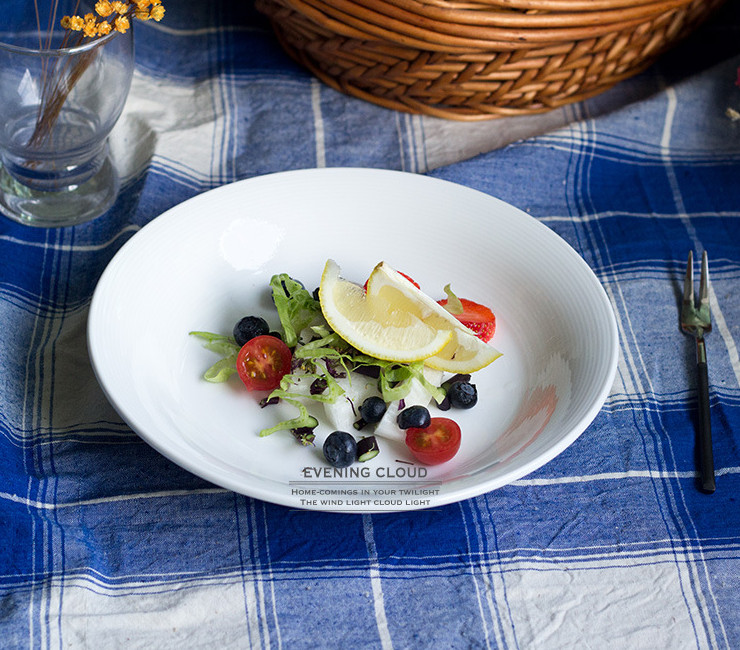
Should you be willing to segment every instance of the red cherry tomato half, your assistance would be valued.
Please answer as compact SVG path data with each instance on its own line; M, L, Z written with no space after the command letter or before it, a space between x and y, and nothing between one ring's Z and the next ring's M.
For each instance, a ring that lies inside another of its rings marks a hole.
M429 465L435 465L448 461L455 456L459 449L461 442L461 430L457 423L450 419L442 417L433 417L429 426L425 428L411 428L407 429L405 442L414 457L422 463Z
M248 390L272 390L278 387L283 376L289 373L291 368L292 353L286 344L279 338L269 335L262 335L249 340L239 351L236 362L237 372Z

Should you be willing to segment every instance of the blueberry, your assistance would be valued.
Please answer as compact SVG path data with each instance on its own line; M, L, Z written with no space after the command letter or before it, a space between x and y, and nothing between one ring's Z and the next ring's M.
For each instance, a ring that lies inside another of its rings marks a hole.
M386 411L386 404L382 398L377 396L371 396L364 400L359 410L360 415L364 422L368 424L379 422L382 418Z
M477 390L474 384L463 381L458 381L451 384L447 390L447 396L452 407L464 409L472 408L477 403L478 397Z
M261 335L265 335L269 333L269 327L267 323L263 318L256 316L248 316L243 318L234 326L233 335L238 345L242 346L251 339Z
M429 426L431 421L431 415L426 407L419 405L414 405L400 411L397 417L397 423L400 429L417 428L425 428Z
M325 441L323 447L323 452L326 459L330 465L339 468L348 467L354 462L357 456L357 444L355 438L347 432L339 431L335 431L328 436Z

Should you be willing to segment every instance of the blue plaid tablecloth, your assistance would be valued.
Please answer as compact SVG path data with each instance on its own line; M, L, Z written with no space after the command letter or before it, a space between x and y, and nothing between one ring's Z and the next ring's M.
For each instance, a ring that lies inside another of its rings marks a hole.
M65 229L32 229L0 217L0 648L739 648L740 639L740 124L728 109L740 110L740 12L735 2L647 71L597 98L539 116L465 124L389 111L330 90L288 59L252 3L169 1L164 22L137 25L137 64L133 89L111 142L123 176L123 190L113 209L92 223ZM381 167L431 175L481 190L526 210L569 242L602 281L618 319L621 351L616 380L602 411L575 444L533 474L489 494L432 510L389 514L325 514L281 507L220 489L174 465L138 438L111 409L94 377L86 348L86 318L95 284L115 252L145 224L185 199L228 182L275 171L322 166ZM697 396L693 341L678 331L678 307L688 250L710 252L710 301L715 326L707 341L717 491L709 496L697 490L695 448Z

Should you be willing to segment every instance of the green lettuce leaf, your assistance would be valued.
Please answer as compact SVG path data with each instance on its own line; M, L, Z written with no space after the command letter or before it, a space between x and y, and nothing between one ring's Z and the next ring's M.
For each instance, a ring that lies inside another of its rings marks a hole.
M299 411L299 415L294 418L282 421L271 427L263 429L259 433L259 437L266 437L278 431L306 428L314 428L318 425L318 421L308 413L307 407L298 400L286 397L285 400L295 406Z
M222 383L228 380L230 376L237 372L236 367L236 361L240 348L233 337L202 331L190 331L190 335L203 339L205 348L223 357L204 372L203 378L212 383Z
M293 349L298 342L298 335L306 328L321 314L320 304L313 297L300 283L294 280L286 273L272 276L270 283L272 289L274 302L283 330L283 338L287 346Z

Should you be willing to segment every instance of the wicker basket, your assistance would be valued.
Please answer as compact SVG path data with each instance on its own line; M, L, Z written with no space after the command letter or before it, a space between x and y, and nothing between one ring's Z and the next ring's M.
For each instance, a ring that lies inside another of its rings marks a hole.
M541 112L595 95L647 67L656 57L692 30L725 0L257 0L257 8L269 17L283 47L292 57L333 88L392 109L461 120L473 120Z

